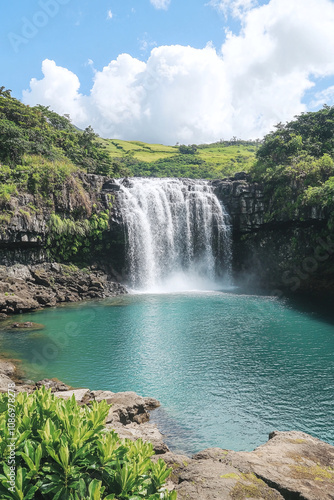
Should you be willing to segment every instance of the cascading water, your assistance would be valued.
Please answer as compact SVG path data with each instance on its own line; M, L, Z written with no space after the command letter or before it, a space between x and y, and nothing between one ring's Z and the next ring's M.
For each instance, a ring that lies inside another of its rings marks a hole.
M127 269L128 281L131 288L146 291L170 291L217 287L218 282L228 278L230 272L231 250L230 229L228 223L228 217L222 205L214 194L212 187L207 181L195 180L131 178L120 181L119 201L127 235Z

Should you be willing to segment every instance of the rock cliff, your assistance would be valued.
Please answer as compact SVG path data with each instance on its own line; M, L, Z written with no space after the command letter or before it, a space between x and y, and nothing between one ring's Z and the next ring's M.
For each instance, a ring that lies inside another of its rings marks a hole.
M248 175L241 173L230 179L213 182L215 193L223 203L230 217L233 241L233 270L236 281L244 286L261 288L274 295L280 295L284 293L316 293L321 295L333 293L334 277L334 241L328 229L328 214L321 208L304 206L295 211L289 217L282 209L282 213L273 210L273 200L267 195L265 186L250 182ZM295 200L286 200L287 204Z

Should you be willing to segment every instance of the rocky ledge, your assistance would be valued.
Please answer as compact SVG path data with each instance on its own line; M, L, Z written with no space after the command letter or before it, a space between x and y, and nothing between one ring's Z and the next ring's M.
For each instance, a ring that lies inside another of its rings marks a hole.
M109 275L95 267L91 267L81 270L76 267L53 263L45 263L33 265L24 265L18 264L8 267L0 266L0 315L25 312L38 309L42 307L49 307L66 302L74 302L91 299L97 299L126 293L125 288L117 282L114 276Z
M163 457L165 461L173 470L170 482L169 488L177 491L179 500L225 500L229 499L238 500L251 499L274 500L278 499L293 500L334 500L334 447L302 432L280 432L276 431L270 434L268 442L251 452L237 452L216 448L205 450L195 455L190 459L185 456L166 453Z
M149 412L161 405L156 399L139 396L133 392L114 393L110 391L92 391L88 389L73 389L58 380L41 380L35 384L26 384L18 383L17 390L31 392L42 385L50 388L55 395L64 399L74 396L79 405L105 400L112 405L106 420L106 427L114 430L123 438L134 440L141 438L152 443L156 454L153 461L161 457L172 470L167 489L176 491L178 500L246 500L250 499L267 500L334 500L334 447L303 432L274 432L270 434L268 442L251 452L238 452L216 448L208 449L189 457L171 452L163 441L164 437L155 425L149 423ZM15 379L16 371L15 365L9 361L0 360L0 392L7 392L8 382Z

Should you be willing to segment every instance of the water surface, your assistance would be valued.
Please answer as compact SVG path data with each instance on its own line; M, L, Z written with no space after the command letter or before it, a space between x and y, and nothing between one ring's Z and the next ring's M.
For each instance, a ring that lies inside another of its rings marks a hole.
M2 349L22 358L32 378L55 377L73 386L120 391L133 390L142 395L155 397L161 401L162 408L153 413L153 419L168 436L167 441L172 449L191 453L207 447L217 446L237 450L250 450L266 441L271 430L301 430L334 444L334 402L333 398L334 378L334 328L332 322L316 314L274 298L215 291L211 292L155 295L144 294L130 295L93 303L67 306L16 317L14 321L33 321L47 325L43 331L0 331L0 342Z

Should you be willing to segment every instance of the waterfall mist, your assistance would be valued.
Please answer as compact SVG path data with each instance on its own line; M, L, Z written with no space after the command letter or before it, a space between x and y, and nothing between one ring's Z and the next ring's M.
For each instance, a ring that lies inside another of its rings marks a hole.
M229 285L231 261L231 240L227 214L207 181L196 180L132 178L119 181L120 185L119 198L123 220L126 228L127 248L127 266L126 273L129 286L134 290L159 293L166 292L194 290L209 290L222 288L223 284Z

